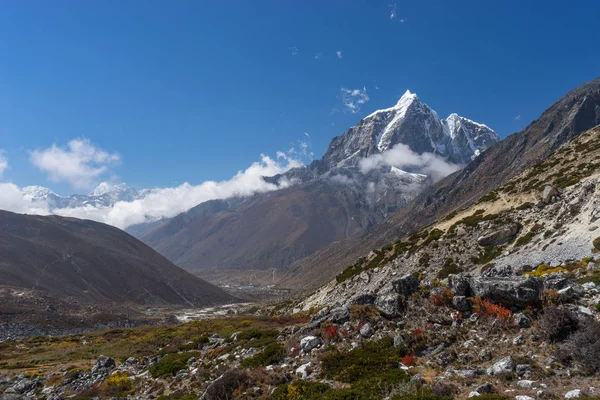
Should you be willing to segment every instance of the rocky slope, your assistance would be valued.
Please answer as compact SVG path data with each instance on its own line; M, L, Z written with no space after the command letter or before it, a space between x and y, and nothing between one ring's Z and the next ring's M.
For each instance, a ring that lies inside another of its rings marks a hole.
M364 235L339 242L335 242L312 255L293 264L285 271L281 282L282 286L298 288L316 288L334 276L357 259L372 250L434 222L456 209L469 205L488 192L498 187L523 171L541 161L567 141L600 123L600 78L584 84L565 95L522 131L508 137L490 148L463 169L445 178L422 192L406 206Z
M148 231L136 232L142 240L182 267L197 271L204 277L209 269L232 270L231 275L250 274L257 270L278 269L312 254L329 243L361 235L405 205L421 191L445 174L458 168L499 140L497 136L490 128L454 114L446 119L440 119L435 111L421 102L415 94L407 92L395 106L369 115L342 135L333 139L325 155L308 166L291 170L283 175L265 178L271 182L287 181L296 183L292 187L230 204L224 209L213 209L207 214L207 205L202 204L188 212L159 224ZM404 151L418 161L397 160L389 162L373 161L367 165L365 160L374 160L397 146L403 146ZM429 165L434 161L444 164L446 171L436 171Z
M122 304L185 305L209 305L232 301L232 297L218 288L198 278L179 268L138 240L116 228L95 222L54 216L32 216L0 211L0 284L11 288L40 291L51 295L94 304L118 303Z

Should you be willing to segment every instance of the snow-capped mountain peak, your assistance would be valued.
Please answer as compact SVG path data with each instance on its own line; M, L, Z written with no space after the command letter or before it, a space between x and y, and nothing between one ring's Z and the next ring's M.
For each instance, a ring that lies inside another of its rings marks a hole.
M102 182L87 195L93 197L97 197L105 195L113 192L124 191L130 189L125 183L117 184L113 184L106 182Z
M21 192L26 196L31 199L45 199L50 196L59 196L48 188L40 186L34 185L32 186L28 186L21 188Z

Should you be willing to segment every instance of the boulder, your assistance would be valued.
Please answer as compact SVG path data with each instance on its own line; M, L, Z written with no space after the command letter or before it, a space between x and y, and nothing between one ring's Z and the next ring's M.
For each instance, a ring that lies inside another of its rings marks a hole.
M509 356L501 359L497 361L491 366L487 370L487 374L491 376L504 374L512 372L514 367L514 363L511 357Z
M403 298L400 294L393 292L389 292L378 295L375 301L375 306L380 313L385 316L389 318L394 318L402 315L404 308L404 303Z
M360 329L360 335L364 338L370 338L373 334L374 333L373 329L369 323L365 323Z
M464 296L454 296L452 300L453 307L457 310L461 312L470 312L472 309L472 301L468 298Z
M95 381L99 379L105 379L115 367L115 362L112 358L102 355L97 359L97 360L91 370L92 379Z
M406 298L410 296L418 290L419 286L419 282L416 278L409 274L406 274L400 278L393 281L392 286L395 292L405 297Z
M318 346L319 346L320 342L319 338L315 336L307 336L303 338L302 337L300 344L300 349L306 353L307 353Z
M531 325L531 321L525 314L521 313L516 313L513 318L516 325L520 328L525 329L530 327Z
M541 200L546 204L550 204L553 200L553 198L557 197L561 194L559 192L554 186L550 185L546 185L543 190L541 196Z
M491 394L493 391L493 387L490 383L486 383L477 387L477 388L474 390L480 394Z
M530 276L525 277L501 278L473 278L470 285L474 295L488 300L493 303L500 304L506 307L522 307L536 303L540 300L543 290L543 284L538 278Z
M449 286L453 291L456 296L471 296L472 294L469 278L464 275L450 275L448 278Z
M350 304L353 305L372 305L375 303L376 297L371 294L361 294L354 297L350 300Z
M311 365L311 362L307 362L309 363L304 364L297 368L295 372L297 376L299 376L302 380L307 379L307 378L309 374L308 370Z
M515 237L519 230L519 225L515 223L511 223L496 230L487 232L482 236L478 238L478 244L481 246L495 246L503 244L509 241Z
M585 397L583 393L580 389L574 389L576 390L572 390L566 393L564 397L567 399L572 399L581 398Z

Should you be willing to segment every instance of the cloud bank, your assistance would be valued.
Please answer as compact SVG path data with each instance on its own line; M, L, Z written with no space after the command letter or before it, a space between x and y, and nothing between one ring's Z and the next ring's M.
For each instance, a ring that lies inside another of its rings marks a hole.
M398 144L391 149L379 154L375 154L363 159L359 163L359 167L362 173L366 173L371 170L384 166L393 166L402 169L415 169L422 173L429 175L435 181L437 181L461 168L459 165L448 162L438 155L431 153L427 153L419 154L413 151L406 144Z
M91 187L96 179L107 172L109 167L119 163L120 159L119 155L115 153L109 153L93 145L88 139L82 138L70 140L65 147L58 147L55 143L49 148L42 150L35 150L30 153L30 160L32 164L47 174L49 179L54 182L68 182L72 186L79 189L83 189Z
M305 140L299 140L297 144L286 152L278 152L276 158L263 155L246 169L238 171L231 179L219 181L206 181L194 186L187 182L175 187L148 189L140 191L140 198L133 201L119 201L109 208L89 204L79 207L50 209L49 201L35 199L13 183L0 183L0 209L21 213L46 215L50 214L94 220L112 225L124 229L132 225L173 217L201 203L209 200L248 196L290 186L293 182L283 181L278 184L268 183L262 178L281 174L292 168L304 165L302 160L313 156L308 133ZM97 148L85 139L76 139L71 141L64 147L53 146L48 149L30 152L30 161L36 166L46 172L52 180L70 182L75 187L87 186L106 171L112 163L120 161L120 157ZM0 155L0 167L7 160Z

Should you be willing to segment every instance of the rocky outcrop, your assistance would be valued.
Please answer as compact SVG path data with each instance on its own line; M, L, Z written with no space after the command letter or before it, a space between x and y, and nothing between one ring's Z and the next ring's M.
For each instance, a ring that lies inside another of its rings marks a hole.
M478 239L478 244L481 246L495 246L503 244L514 238L517 234L519 230L519 225L515 223L512 223L490 232L486 232L486 234Z

